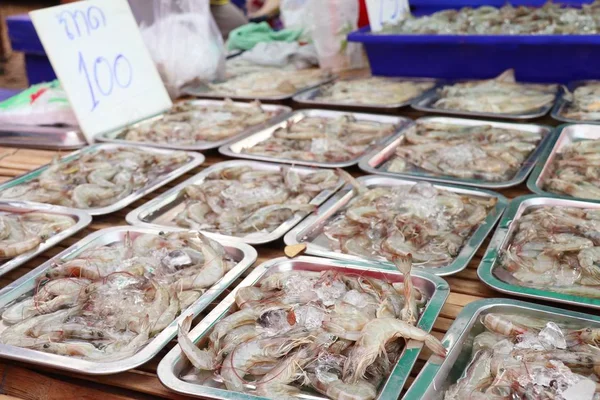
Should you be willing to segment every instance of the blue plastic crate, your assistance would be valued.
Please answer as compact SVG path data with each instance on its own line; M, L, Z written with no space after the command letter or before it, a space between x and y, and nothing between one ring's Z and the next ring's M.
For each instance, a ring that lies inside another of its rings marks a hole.
M510 68L515 69L517 79L524 81L566 83L573 80L600 79L600 35L425 35L421 34L409 35L370 35L370 27L348 34L348 40L363 43L368 56L373 74L387 76L403 76L430 77L446 79L468 79L491 78ZM430 1L436 5L452 3L452 8L459 8L470 3L500 5L505 4L505 0L494 0L485 2L444 0ZM515 0L510 3L544 3L544 0ZM428 1L415 2L417 8Z
M465 7L478 7L484 5L490 5L496 7L501 7L507 4L511 4L514 6L519 6L523 5L528 6L539 7L545 4L548 0L488 0L484 1L480 0L411 0L410 3L411 9L414 15L418 16L431 14L438 11L446 9L459 9ZM585 3L590 3L595 0L554 0L555 3L573 6L578 6Z
M11 46L13 50L25 53L25 64L27 77L30 85L38 83L50 81L56 79L56 77L51 64L38 37L32 22L28 15L15 15L6 19Z

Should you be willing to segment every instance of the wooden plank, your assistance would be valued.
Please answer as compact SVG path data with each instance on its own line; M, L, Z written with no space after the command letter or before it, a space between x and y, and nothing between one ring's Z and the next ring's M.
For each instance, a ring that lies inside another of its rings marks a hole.
M1 378L0 391L7 395L22 399L29 400L48 399L46 400L63 399L93 400L97 399L124 400L130 399L133 397L109 392L109 387L101 390L65 381L34 372L24 368L0 363L0 374Z

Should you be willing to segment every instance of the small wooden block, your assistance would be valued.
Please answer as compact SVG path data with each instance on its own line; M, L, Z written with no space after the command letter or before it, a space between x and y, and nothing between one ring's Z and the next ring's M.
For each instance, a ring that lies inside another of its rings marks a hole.
M301 244L290 245L286 246L284 250L285 255L289 258L293 258L299 255L305 251L307 247L308 246L304 243L299 243Z

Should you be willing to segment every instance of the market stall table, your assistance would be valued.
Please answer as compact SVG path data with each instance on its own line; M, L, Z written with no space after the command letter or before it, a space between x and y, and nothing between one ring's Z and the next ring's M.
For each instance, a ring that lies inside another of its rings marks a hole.
M176 394L163 387L156 375L156 368L160 360L174 344L173 341L158 357L134 370L116 375L98 376L88 376L47 369L0 359L0 393L23 398L37 398L36 392L46 398L93 398L140 399L158 397L178 399L185 397ZM451 294L434 326L434 335L441 339L457 315L467 303L484 298L503 296L499 293L494 291L478 280L476 269L487 246L488 238L468 267L460 273L445 278L450 285ZM89 227L29 262L5 275L0 278L0 288L7 285L82 238L97 230L113 226L126 225L125 217L128 212L168 189L182 182L206 167L226 159L222 156L207 152L205 164L119 212L105 216L95 217ZM49 162L58 153L49 151L7 148L0 147L0 182L4 182ZM283 256L284 241L280 240L273 243L256 247L259 255L256 265L273 258ZM510 198L529 193L524 184L512 189L501 191L506 197ZM424 350L416 367L412 374L413 379L431 353ZM356 176L363 175L356 167L350 171ZM90 386L89 382L97 383Z

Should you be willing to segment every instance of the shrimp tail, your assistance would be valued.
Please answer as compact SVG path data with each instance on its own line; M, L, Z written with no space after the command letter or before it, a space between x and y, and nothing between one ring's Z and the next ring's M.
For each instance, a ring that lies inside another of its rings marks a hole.
M428 334L425 339L425 345L433 352L437 355L444 357L446 356L447 352L447 350L439 340L434 336L430 334Z

